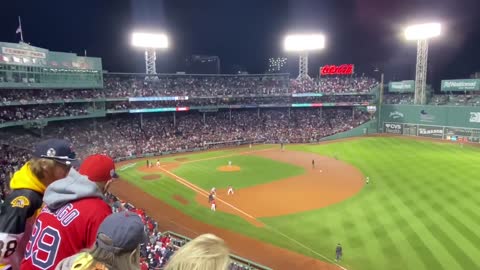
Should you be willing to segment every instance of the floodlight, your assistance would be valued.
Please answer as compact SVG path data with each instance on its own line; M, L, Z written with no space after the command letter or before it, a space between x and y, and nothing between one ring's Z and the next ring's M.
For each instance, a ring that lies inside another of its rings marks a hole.
M154 76L156 75L156 49L167 49L169 46L169 42L167 34L157 33L135 32L131 34L131 42L132 46L141 48L145 49L145 59L146 73L147 75L145 79L148 80L153 80L159 77Z
M289 35L285 37L284 42L284 48L286 51L299 52L303 52L323 49L325 46L325 36L320 34L301 34L297 35Z
M428 23L426 24L421 24L408 26L405 30L405 36L407 40L423 40L439 36L441 33L441 24L439 23Z
M134 32L132 35L132 45L136 47L155 49L165 49L169 47L169 41L167 35L163 34L150 33Z
M289 52L295 52L299 53L299 74L296 80L301 80L310 79L308 72L308 54L309 52L323 49L325 46L325 36L321 34L297 34L293 35L287 35L284 40L284 49Z
M417 55L415 81L415 89L414 104L426 104L426 83L427 79L428 57L428 42L430 38L436 37L441 34L441 24L437 23L428 23L422 24L412 25L406 28L404 33L407 40L417 41Z

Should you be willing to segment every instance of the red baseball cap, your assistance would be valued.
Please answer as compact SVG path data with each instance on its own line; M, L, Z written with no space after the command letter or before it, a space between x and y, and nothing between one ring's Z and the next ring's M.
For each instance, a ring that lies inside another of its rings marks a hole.
M99 154L95 154L87 157L82 163L79 169L79 173L88 177L90 181L97 182L106 182L114 178L119 178L115 171L115 165L113 159L106 155Z

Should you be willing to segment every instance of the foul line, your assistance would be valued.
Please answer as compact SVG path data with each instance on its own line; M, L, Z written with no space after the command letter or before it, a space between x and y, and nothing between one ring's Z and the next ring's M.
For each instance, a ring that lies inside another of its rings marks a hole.
M242 214L257 222L261 224L265 227L276 233L293 242L305 249L308 250L316 255L337 266L344 270L348 270L335 262L331 259L317 252L311 248L290 237L276 229L260 221L256 218L242 210L223 200L218 197L218 200L228 206ZM206 191L185 179L165 169L160 167L161 170L167 174L173 176L176 181L182 184L195 191L201 195L208 198L209 193ZM256 152L261 151L272 150L271 149L267 149L255 151L249 151L252 152ZM223 158L221 157L214 157L217 158ZM232 154L227 156L233 156ZM215 159L213 158L207 158L210 159ZM244 154L249 152L245 152Z

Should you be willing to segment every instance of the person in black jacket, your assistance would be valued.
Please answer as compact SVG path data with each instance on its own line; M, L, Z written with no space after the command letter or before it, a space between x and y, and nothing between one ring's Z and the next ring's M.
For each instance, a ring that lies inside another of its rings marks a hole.
M4 202L0 206L0 241L2 244L0 247L0 269L19 269L19 265L24 255L25 249L30 236L34 220L42 204L43 195L47 187L55 181L67 177L71 167L75 165L76 161L74 153L69 142L65 140L55 139L51 139L39 143L35 148L32 159L25 164L15 173L10 182L10 189L13 191L6 197Z

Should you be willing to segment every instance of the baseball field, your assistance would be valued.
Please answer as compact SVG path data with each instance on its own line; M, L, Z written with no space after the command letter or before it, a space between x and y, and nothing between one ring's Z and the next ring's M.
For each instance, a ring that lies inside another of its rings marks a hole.
M215 233L224 239L235 254L276 269L345 269L354 270L387 269L449 269L480 269L480 198L480 147L398 137L365 137L312 145L288 145L283 152L278 145L265 145L160 157L160 166L156 166L157 158L148 158L154 165L147 168L145 158L118 163L116 168L122 179L112 186L113 193L145 210L159 222L160 229L173 231L192 237L207 232ZM217 188L217 211L211 211L207 198L211 187ZM343 248L343 259L335 263L335 247L339 242ZM228 186L234 187L234 195L226 195ZM369 184L364 183L367 176L370 180Z

